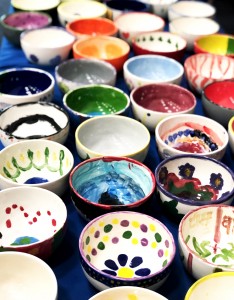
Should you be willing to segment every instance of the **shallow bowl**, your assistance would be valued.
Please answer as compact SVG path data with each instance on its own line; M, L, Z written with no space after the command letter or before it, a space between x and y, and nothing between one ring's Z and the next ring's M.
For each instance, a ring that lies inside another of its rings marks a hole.
M172 235L166 227L160 221L145 214L127 211L115 212L105 214L89 222L82 231L79 240L79 249L82 267L85 275L92 285L99 290L103 290L112 287L127 285L130 286L137 286L155 290L161 286L166 280L170 273L175 254L175 243Z
M203 156L184 154L171 157L160 162L156 168L155 174L158 190L163 207L167 213L175 219L180 220L185 214L194 209L206 205L210 205L221 204L230 205L234 198L234 174L227 166L219 161Z
M83 159L106 156L110 156L129 157L137 160L143 162L148 152L150 140L150 134L147 128L139 122L129 117L117 115L102 116L89 119L80 124L77 128L75 134L76 148L80 157Z
M27 187L19 187L11 188L0 191L1 211L0 223L1 227L1 251L17 251L35 255L43 259L48 259L54 252L63 239L65 233L67 217L67 209L62 199L50 191L36 187Z
M234 116L229 120L228 124L228 128L229 142L230 147L233 154L234 154Z

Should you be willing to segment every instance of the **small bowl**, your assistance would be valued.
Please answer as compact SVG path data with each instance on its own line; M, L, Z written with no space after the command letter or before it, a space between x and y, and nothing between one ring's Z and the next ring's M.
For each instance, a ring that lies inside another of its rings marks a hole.
M129 12L121 15L116 18L114 22L118 29L120 38L124 40L130 44L131 46L132 42L132 38L138 34L148 32L163 31L163 30L165 26L165 21L160 17L154 14L146 12Z
M28 61L34 64L54 66L57 65L63 61L68 58L73 44L75 40L75 37L64 29L56 26L49 26L49 27L31 30L23 32L20 37L21 47ZM40 43L37 42L40 41Z
M184 216L180 223L179 227L178 238L180 251L183 262L186 269L196 280L213 273L225 271L234 272L233 256L228 255L232 253L233 246L231 242L231 225L230 221L233 220L234 214L232 206L224 205L207 205L193 210ZM232 181L232 190L233 188L233 179ZM233 278L233 284L234 282L234 276Z
M59 143L48 140L31 140L21 141L8 146L0 151L0 189L5 189L15 187L23 186L40 187L51 191L58 195L62 195L68 187L68 179L71 169L73 168L74 160L73 156L69 149Z
M57 105L53 103L43 102L33 102L29 103L24 103L8 107L0 112L0 139L4 147L23 140L34 139L46 139L54 141L59 143L64 144L67 139L69 132L70 124L68 115L64 109Z
M226 165L217 160L202 156L186 154L168 158L159 163L156 168L155 175L158 190L163 208L173 217L178 220L191 210L206 205L211 205L220 204L231 205L234 198L234 174Z
M0 272L0 276L3 280L1 282L0 288L0 292L2 299L13 299L17 297L18 299L31 300L33 296L33 300L45 299L45 295L48 300L56 300L58 295L58 285L56 277L54 273L47 263L46 263L41 259L29 254L10 251L5 252L0 252L0 263L1 267Z
M169 6L170 6L174 3L178 1L179 0L141 0L141 1L150 5L150 8L153 13L157 15L163 17L161 18L167 19L168 17L168 10Z
M1 247L1 251L17 251L35 255L43 259L47 259L50 257L61 242L64 236L65 232L67 216L67 209L62 199L55 194L47 190L36 187L16 187L0 191L0 200L2 209L0 214L1 240L0 245Z
M192 300L205 298L204 297L205 294L207 300L216 299L220 299L224 298L227 299L231 299L233 295L234 291L234 272L218 272L205 276L205 277L198 280L190 287L185 296L185 300Z
M202 104L205 114L210 118L220 123L226 128L228 127L228 123L231 117L234 116L234 104L233 100L234 90L234 81L230 80L225 80L227 81L222 81L214 82L206 86L203 90L201 95L202 100Z
M169 23L169 32L179 35L180 37L185 39L187 43L187 50L189 51L193 51L194 49L194 42L195 42L197 38L210 35L215 34L220 30L220 26L215 20L208 18L183 17L178 18L174 19Z
M145 160L149 149L150 139L150 134L147 128L139 122L129 117L117 115L102 116L89 119L80 124L77 128L75 134L76 149L80 157L83 159L106 156L130 157L141 162Z
M116 37L106 36L97 36L95 37L91 37L84 39L78 40L74 43L73 48L73 57L77 59L78 58L94 58L106 61L113 65L116 69L118 71L122 70L124 62L127 60L130 52L130 48L129 44L121 39Z
M129 89L130 90L146 84L153 83L169 83L180 84L184 73L184 69L182 64L171 58L159 55L153 55L148 54L131 57L124 63L123 69L123 73L124 79Z
M159 121L166 117L177 114L189 113L193 113L197 102L195 96L188 90L180 86L173 84L156 84L147 84L143 86L135 88L130 94L130 99L131 101L134 118L138 120L144 124L150 131L154 131Z
M16 46L20 46L20 37L21 33L25 31L25 30L43 28L52 24L52 18L47 14L40 12L25 12L21 11L23 12L14 12L6 15L2 15L0 19L0 25L2 28L4 36L8 39L8 41Z
M165 225L156 219L145 214L134 212L125 211L121 212L114 212L105 214L89 222L82 231L79 240L79 249L82 267L85 275L92 285L99 290L125 285L130 286L137 286L156 290L165 282L171 270L175 254L175 243L172 235Z
M56 82L61 92L64 94L72 90L82 86L94 84L102 84L106 85L115 86L117 77L117 73L115 68L109 63L101 60L88 58L82 58L78 59L69 59L56 66L55 71L55 76Z
M153 173L143 164L135 160L124 157L123 158L117 157L107 156L105 157L89 159L77 165L71 172L69 181L72 200L77 210L82 217L87 220L91 220L99 216L109 212L126 210L131 211L141 211L152 198L155 190L155 179Z
M196 54L192 55L185 60L184 64L185 76L191 89L201 95L202 90L209 84L216 81L228 80L229 79L234 79L234 60L230 57L212 54L206 53Z
M192 153L201 156L205 156L214 158L218 160L221 160L225 154L228 143L228 134L225 128L217 122L207 117L193 114L179 114L174 116L166 117L157 124L155 131L156 144L160 155L162 159L181 154Z
M9 106L23 103L43 101L49 102L53 100L54 95L54 91L55 81L53 76L49 72L35 68L28 68L13 68L0 72L0 109L3 109Z
M234 37L233 35L223 34L219 33L221 34L214 34L197 38L194 42L194 52L197 53L211 53L215 54L228 56L232 58L234 58Z
M229 120L228 124L228 128L229 142L230 147L233 154L234 154L234 116Z
M137 55L153 54L160 55L175 59L181 62L184 56L187 45L186 40L180 36L169 32L163 31L164 32L159 32L141 33L135 36L132 40L132 46L134 54Z

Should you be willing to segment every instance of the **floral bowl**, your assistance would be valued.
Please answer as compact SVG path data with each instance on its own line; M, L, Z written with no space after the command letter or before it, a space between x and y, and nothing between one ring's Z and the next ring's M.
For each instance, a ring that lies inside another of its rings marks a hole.
M228 123L228 128L229 142L230 148L233 154L234 154L234 116L232 117L231 117Z
M61 198L50 191L36 187L30 187L22 186L20 187L10 188L0 191L0 200L2 208L0 216L1 239L0 242L0 251L17 251L35 255L43 259L48 259L54 252L63 239L65 233L67 217L67 210L65 205Z
M206 205L210 205L221 204L230 205L234 198L234 174L226 165L217 160L202 156L186 154L184 155L178 155L164 160L156 167L155 176L158 190L162 204L166 212L167 212L178 220L191 210Z
M127 285L130 286L137 286L155 290L161 286L166 280L171 270L175 254L175 243L172 235L165 225L156 219L141 213L126 211L121 212L114 212L105 214L89 222L82 231L79 240L79 249L82 268L89 282L98 290L103 290L112 287Z

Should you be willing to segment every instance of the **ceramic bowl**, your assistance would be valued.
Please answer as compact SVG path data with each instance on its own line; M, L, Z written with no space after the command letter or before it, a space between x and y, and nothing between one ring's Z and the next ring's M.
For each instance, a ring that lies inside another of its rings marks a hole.
M73 46L73 57L77 59L78 58L94 58L106 61L113 65L116 69L118 71L122 70L124 62L127 60L130 52L130 48L129 44L121 39L116 37L106 36L95 36L97 37L92 37L81 40L76 41Z
M69 133L70 123L68 115L64 109L57 105L51 102L32 102L30 103L24 103L8 107L0 112L0 139L2 143L5 147L9 145L23 140L34 139L46 139L54 141L59 143L64 144L67 139Z
M75 134L76 149L80 157L83 159L106 156L110 156L129 157L137 160L143 162L147 156L150 140L150 134L147 128L139 122L129 117L117 115L102 116L89 119L80 124L77 128Z
M118 32L118 28L112 20L102 17L104 18L91 18L77 19L71 22L66 24L66 30L74 35L78 39L86 38L92 36L100 35L111 36L117 36Z
M8 41L16 46L20 46L20 37L21 33L25 31L25 30L41 28L52 25L52 18L47 14L40 12L25 12L21 11L23 12L14 12L6 15L2 15L0 19L0 25L2 28L4 36L8 39Z
M233 100L234 88L234 81L230 80L222 81L214 82L208 85L203 89L202 94L202 105L205 113L209 118L213 119L221 124L226 128L228 127L228 123L230 118L234 116L234 104Z
M231 254L233 250L233 244L231 243L232 227L231 223L234 216L233 207L226 205L207 205L193 210L186 214L180 223L179 227L178 236L179 248L184 265L186 269L194 278L199 279L205 276L220 271L234 271L233 256Z
M0 262L1 266L0 273L0 277L5 280L1 280L0 291L2 299L19 299L30 300L32 299L37 300L44 299L46 294L47 300L56 300L58 293L58 285L57 280L54 273L47 263L41 259L29 254L10 251L5 252L0 252Z
M125 285L130 286L138 286L155 290L161 286L166 280L171 270L175 254L175 243L172 235L165 225L156 219L141 213L126 211L121 212L114 212L105 214L89 222L82 231L79 240L79 249L82 267L85 275L92 285L99 290L103 290L108 288Z
M146 12L129 12L121 15L116 18L114 22L118 29L119 35L119 37L127 42L131 45L132 43L132 38L138 34L141 33L148 32L163 31L163 30L165 26L165 21L160 17L154 14Z
M234 174L226 165L217 160L202 156L186 154L168 158L159 163L156 169L155 174L158 190L163 207L167 213L176 219L179 219L193 209L207 205L223 204L230 205L234 198Z
M97 1L76 0L74 1L68 1L62 2L58 5L57 10L58 19L60 23L62 26L66 26L66 24L71 22L77 19L86 18L92 18L105 17L107 14L107 8L105 4Z
M130 158L106 156L105 157L89 159L77 165L71 172L69 181L72 200L77 210L82 217L87 220L90 220L109 212L126 210L131 211L142 211L143 209L153 196L155 189L155 179L153 173L146 166L139 162Z
M150 5L150 8L153 13L157 15L163 17L161 18L167 19L168 17L168 10L169 6L178 1L179 0L141 0L141 1Z
M166 117L177 114L189 113L193 113L197 102L195 96L188 90L180 86L173 84L147 84L140 87L135 88L130 94L131 105L134 118L138 120L144 124L150 131L154 131L159 121Z
M155 136L159 154L163 159L169 157L181 154L192 153L197 155L210 157L221 160L225 154L228 143L228 134L225 128L217 122L207 117L194 114L177 114L179 115L170 116L165 118L158 123L155 130Z
M0 221L1 229L1 251L17 251L35 255L43 259L47 259L50 257L61 242L64 236L65 232L67 216L67 209L62 199L50 191L36 187L24 187L11 188L0 191L1 213Z
M146 84L159 83L169 83L180 84L184 73L184 69L182 64L175 60L171 58L159 55L153 55L147 54L145 55L141 55L132 57L126 60L123 67L123 74L125 82L130 90Z
M2 150L0 153L0 189L5 189L13 187L25 186L37 187L44 188L53 192L58 195L62 195L68 187L68 179L71 169L73 168L74 160L73 156L69 149L61 144L48 140L26 140L10 145Z
M220 26L215 20L208 18L183 17L178 18L174 19L169 23L169 32L179 35L180 37L185 39L187 43L187 50L190 51L194 51L194 42L200 37L216 34L220 30Z
M234 154L234 116L229 120L228 124L228 128L229 142L230 147L233 154Z
M106 85L115 86L117 77L117 73L115 68L109 63L102 60L95 59L89 58L81 58L79 59L69 59L56 66L55 71L55 76L56 82L61 92L64 94L72 90L82 86L94 84L102 84Z
M53 76L49 72L35 68L28 68L13 68L0 72L0 109L3 109L11 105L14 105L22 103L42 101L49 102L53 100L54 95L54 91L55 81Z
M206 300L211 300L224 298L225 299L231 299L234 291L234 273L232 272L218 272L205 276L198 280L190 287L185 296L185 300L193 300L198 299L203 297L203 299L205 294L206 296Z
M225 55L234 58L234 37L233 35L223 34L219 33L221 34L214 34L207 36L203 36L196 39L194 43L194 52L197 53L211 53L221 55Z
M230 79L234 79L234 60L230 57L212 54L206 53L200 53L192 55L185 60L184 64L185 76L190 87L194 92L201 94L202 90L209 84L216 81L220 81Z
M34 64L41 65L46 65L53 66L57 65L63 61L68 58L73 44L75 40L75 37L64 29L56 26L50 26L45 28L35 29L23 32L20 37L21 47L28 61Z

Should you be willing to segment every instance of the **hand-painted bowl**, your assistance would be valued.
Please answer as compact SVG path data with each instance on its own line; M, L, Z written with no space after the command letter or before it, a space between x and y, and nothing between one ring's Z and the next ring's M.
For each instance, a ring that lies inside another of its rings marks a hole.
M201 95L202 90L209 84L216 81L220 81L230 79L234 79L234 60L230 57L212 54L206 53L201 53L192 55L185 60L184 64L185 76L191 89Z
M141 122L151 131L155 131L156 126L160 120L166 117L177 114L189 113L193 113L197 102L195 96L188 90L180 86L173 84L156 84L148 84L138 87L131 91L130 96L132 111L135 119L139 120Z
M54 252L63 239L65 233L67 216L67 209L62 199L50 191L36 187L18 187L10 188L0 191L0 200L2 209L0 214L1 242L0 240L1 251L16 251L23 252L37 256L43 259L48 259Z
M138 34L140 33L151 32L163 31L163 30L165 26L165 21L160 17L154 14L147 12L130 12L119 15L114 21L115 25L117 26L120 38L124 40L130 44L131 46L132 42L132 38Z
M53 76L49 72L35 68L28 68L13 68L4 70L0 74L0 109L3 109L9 106L23 103L43 101L48 102L52 101L54 96L54 91L55 81Z
M158 123L155 130L155 136L159 154L162 158L162 159L180 154L191 153L201 156L206 156L221 160L225 154L229 139L228 138L228 134L225 128L217 122L207 117L194 114L177 114L179 115L170 116L165 118Z
M4 36L8 39L8 41L17 46L20 46L20 34L26 30L41 28L52 25L52 18L47 14L40 12L23 12L25 11L19 12L20 11L16 12L10 13L6 15L2 15L0 19L0 25L2 28Z
M9 251L5 252L1 252L0 255L0 277L2 278L0 286L0 292L2 299L17 299L32 300L30 299L38 300L45 299L45 295L48 300L56 300L58 295L58 285L56 277L54 273L47 263L41 259L32 255L24 253Z
M67 59L70 53L73 44L75 40L75 37L64 29L57 26L50 26L45 28L35 29L23 32L20 37L21 47L28 61L34 64L40 65L44 65L55 66Z
M196 279L199 279L210 274L217 272L234 271L234 265L232 236L232 222L234 215L233 207L226 205L207 205L193 210L186 214L180 223L178 235L179 247L182 260L187 271L191 275Z
M163 207L167 213L175 219L180 220L185 214L194 209L206 205L223 204L230 205L234 198L234 174L227 166L219 161L203 156L185 154L183 155L179 155L166 159L159 163L156 169L155 174L158 190Z
M169 32L163 31L161 32L157 32L141 33L136 35L132 40L132 44L133 52L137 55L152 54L161 55L175 59L181 62L184 56L187 44L186 40L182 37L176 34L174 34Z
M130 90L143 85L151 83L169 83L180 84L184 73L184 69L181 63L171 58L159 55L145 54L147 55L141 55L132 57L126 60L123 67L123 73L124 79L129 89Z
M233 154L234 154L234 116L232 117L231 117L228 123L228 127L229 143L230 147Z
M88 119L80 124L75 131L75 139L77 152L81 159L85 159L97 157L108 156L129 157L137 160L141 162L145 160L149 149L150 139L150 134L147 128L139 122L129 117L117 115L107 115Z
M84 39L78 40L74 43L73 48L73 57L77 59L78 58L94 58L108 62L113 65L116 69L118 71L122 70L124 62L127 60L130 52L130 48L129 44L121 39L116 37L106 36L97 36L95 37L91 37Z
M44 188L53 192L59 195L62 195L68 187L68 179L71 169L73 168L74 160L73 156L69 149L61 144L48 140L38 139L40 140L31 140L21 141L8 146L0 151L0 189L5 189L13 187L28 186Z
M155 189L155 179L153 173L143 164L131 158L107 156L105 157L89 159L77 165L71 172L69 181L72 200L77 210L82 217L87 220L90 220L109 212L126 210L131 211L142 211L147 204L153 197Z
M234 91L234 80L228 80L222 81L214 82L206 86L203 90L201 95L202 103L203 108L206 115L210 118L220 123L226 128L228 127L228 123L230 118L234 116L234 103L233 99Z
M147 288L154 290L158 289L166 280L171 270L175 254L175 243L172 235L165 225L156 219L145 214L127 211L115 212L105 214L89 222L82 231L79 240L79 249L82 268L87 279L96 289L101 290L118 286L135 286Z
M34 139L46 139L54 141L59 143L64 144L67 139L69 132L70 124L69 117L67 113L64 109L57 105L51 102L33 102L29 103L24 103L16 105L11 106L6 108L0 112L0 139L2 143L5 147L9 145L23 140Z

